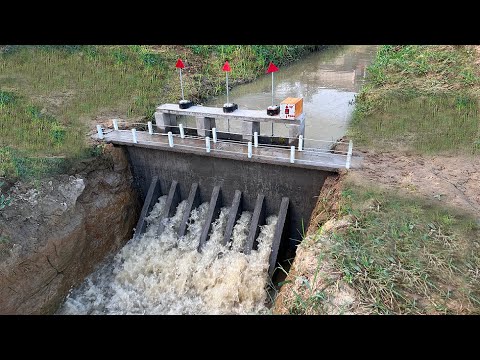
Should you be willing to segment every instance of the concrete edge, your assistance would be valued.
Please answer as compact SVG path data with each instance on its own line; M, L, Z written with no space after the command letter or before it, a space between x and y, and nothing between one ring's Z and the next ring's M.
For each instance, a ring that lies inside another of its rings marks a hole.
M193 183L191 186L190 192L188 197L187 204L183 218L178 231L178 236L181 237L185 235L187 230L188 222L189 217L192 210L200 205L200 197L198 183Z
M272 243L272 248L269 259L269 269L268 273L271 278L275 269L276 262L280 245L285 233L284 229L288 211L289 201L289 197L283 197L281 203L274 235Z
M164 210L162 214L160 219L160 223L157 229L157 236L160 236L163 231L165 226L164 223L164 219L168 218L174 215L176 209L180 201L180 197L178 183L176 180L173 180L171 184Z
M161 195L160 182L158 176L154 176L151 181L141 212L135 229L134 239L137 239L145 232L147 224L145 220L154 206L158 199Z
M230 209L227 223L222 244L225 245L228 243L232 235L233 229L237 220L241 216L242 208L241 199L242 201L242 194L240 190L235 190L234 197L232 202L232 206Z
M256 248L255 239L257 238L260 231L260 226L265 224L265 200L264 202L265 197L263 194L259 194L256 201L255 208L253 213L250 227L249 232L245 246L244 251L245 254L250 254L252 249Z
M213 221L217 218L220 212L220 209L222 205L221 193L221 189L220 185L216 185L213 189L208 211L207 215L200 240L197 250L202 253L202 248L208 239L209 235L212 225Z

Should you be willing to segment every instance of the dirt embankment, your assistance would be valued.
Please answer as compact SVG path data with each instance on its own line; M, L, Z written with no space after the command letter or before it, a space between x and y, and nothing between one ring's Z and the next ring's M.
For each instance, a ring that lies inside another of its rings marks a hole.
M276 299L272 312L276 314L299 314L312 315L320 313L327 314L360 314L367 313L362 309L354 290L342 278L342 274L335 269L331 261L321 256L325 248L330 246L332 232L341 232L351 223L349 218L336 219L344 174L327 177L320 193L317 204L313 212L306 237L297 248L296 255L288 275ZM320 225L324 225L320 236L315 236ZM322 298L317 297L322 293ZM329 299L328 303L325 299Z
M394 153L378 153L366 150L357 150L356 155L364 157L361 167L328 178L321 190L316 207L312 214L306 238L297 248L297 252L288 276L277 297L273 309L273 314L291 314L300 309L302 314L366 314L370 311L363 307L355 290L343 281L342 276L327 259L322 259L322 252L330 246L332 233L341 233L354 221L348 217L338 218L338 208L344 181L349 181L359 184L399 191L404 194L411 194L446 207L450 207L458 211L468 213L477 218L480 225L480 157L466 156L425 156ZM330 299L328 302L315 298L311 294L323 294ZM320 227L323 227L320 236L316 235Z
M92 159L81 163L73 175L63 175L42 181L34 185L18 183L11 189L12 204L4 208L0 213L0 314L46 314L53 313L67 294L71 287L80 283L106 255L120 248L131 237L140 207L137 196L132 186L132 177L126 157L121 149L109 148L103 158Z
M410 155L398 153L381 153L366 151L359 151L358 155L363 156L363 162L361 168L349 172L349 179L359 184L368 184L401 191L406 194L414 194L438 203L442 206L453 207L463 212L467 212L480 219L480 157L463 155L441 156Z

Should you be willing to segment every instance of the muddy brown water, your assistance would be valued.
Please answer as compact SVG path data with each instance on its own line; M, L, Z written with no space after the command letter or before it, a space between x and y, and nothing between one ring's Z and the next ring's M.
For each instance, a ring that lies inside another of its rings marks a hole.
M376 45L345 45L343 46L332 46L311 54L299 61L287 66L281 66L279 71L274 73L274 104L278 105L283 100L288 97L303 97L306 126L305 131L305 147L320 147L321 143L312 141L307 139L315 139L327 141L335 140L344 136L354 108L354 97L364 82L367 67L373 59L376 49ZM260 110L265 109L272 104L272 91L271 74L266 74L253 82L237 86L229 92L229 101L238 104L239 108ZM220 131L225 131L242 132L241 125L233 121L217 121L216 127ZM212 99L203 105L222 107L226 100L226 94ZM284 124L274 124L274 136L288 136L288 131ZM271 135L272 129L271 124L261 124L261 134ZM193 119L189 119L187 126L195 126Z

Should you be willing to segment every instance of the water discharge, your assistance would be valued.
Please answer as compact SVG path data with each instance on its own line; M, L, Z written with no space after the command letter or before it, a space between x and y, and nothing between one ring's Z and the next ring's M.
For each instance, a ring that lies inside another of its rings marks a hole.
M179 239L177 232L186 207L186 200L179 204L173 217L165 219L164 230L158 237L156 233L166 201L166 196L161 196L147 218L147 229L141 238L129 241L118 254L111 258L87 278L81 286L71 292L57 314L255 314L267 312L268 264L276 221L275 215L268 217L257 238L258 248L247 255L239 251L245 244L252 216L251 212L243 212L234 227L232 238L226 246L221 244L227 221L228 207L222 208L219 216L213 223L209 239L204 246L200 254L197 249L208 209L208 202L204 203L192 211L189 218L187 234Z
M258 248L247 255L241 252L245 245L252 217L252 212L243 212L234 227L231 241L225 247L221 243L226 224L227 208L221 209L220 216L212 225L211 235L200 254L197 249L208 209L208 202L191 211L187 234L179 239L177 232L186 204L181 202L172 218L166 219L163 233L158 237L156 233L167 197L162 195L147 219L147 230L139 240L130 240L118 254L112 257L86 279L84 283L72 292L57 313L64 314L243 314L267 312L268 261L276 222L276 217L269 217L258 238ZM363 83L367 66L375 54L376 46L333 46L308 56L292 65L283 67L275 75L275 104L279 103L287 97L304 97L304 111L306 116L305 147L323 147L310 139L335 140L344 135L354 107L354 98ZM271 77L266 75L251 83L237 86L230 93L230 99L242 108L259 110L271 105ZM219 131L243 132L240 123L218 120L216 126ZM288 130L285 124L275 124L274 132L276 136L287 136ZM204 105L221 107L225 101L225 96L218 96ZM261 134L272 134L271 124L261 124ZM187 126L196 127L195 118L185 117L182 122Z

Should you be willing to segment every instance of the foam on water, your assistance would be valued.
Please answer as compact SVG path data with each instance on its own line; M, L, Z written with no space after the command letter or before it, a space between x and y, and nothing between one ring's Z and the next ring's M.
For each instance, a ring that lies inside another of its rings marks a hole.
M132 239L113 257L88 277L80 287L72 291L57 313L62 314L238 314L263 313L267 311L265 304L267 298L268 264L276 221L276 216L268 216L266 225L262 226L258 238L258 249L252 251L248 256L238 251L244 247L252 216L251 212L243 212L234 227L232 238L226 246L221 244L226 226L229 207L222 208L219 216L212 226L209 239L199 253L197 249L209 206L207 202L202 204L191 212L188 223L187 234L180 238L176 235L186 207L186 200L179 204L173 217L164 220L165 226L160 236L156 234L162 212L164 211L166 196L161 196L147 218L147 230L138 240Z

